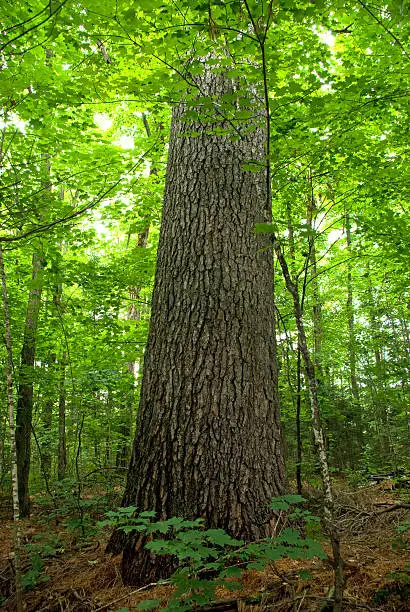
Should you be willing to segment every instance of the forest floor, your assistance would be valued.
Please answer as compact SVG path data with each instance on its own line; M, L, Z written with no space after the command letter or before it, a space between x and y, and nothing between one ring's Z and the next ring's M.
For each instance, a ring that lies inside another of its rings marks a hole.
M84 523L87 528L84 538L74 517L67 521L48 504L38 503L34 498L32 517L22 522L25 550L23 561L25 576L24 606L26 611L73 612L132 610L145 599L160 599L165 601L170 597L171 587L162 584L142 589L123 586L121 579L120 559L103 554L109 531L95 531L90 521ZM410 526L409 493L392 491L384 484L352 491L338 489L336 507L345 564L344 610L377 610L400 612L410 609ZM269 565L264 571L248 570L242 576L243 589L233 592L218 586L218 603L205 608L217 612L232 610L251 612L270 610L298 612L308 611L325 612L332 582L331 559L294 560L286 558ZM2 609L8 612L15 610L13 587L12 521L7 519L3 508L3 519L0 523L0 600ZM89 506L94 513L102 496L94 491L88 493ZM314 491L310 491L309 502L314 511L317 498ZM331 553L328 544L324 539L323 547L326 552ZM398 531L399 526L407 523L407 530ZM308 570L310 578L306 579L303 570Z

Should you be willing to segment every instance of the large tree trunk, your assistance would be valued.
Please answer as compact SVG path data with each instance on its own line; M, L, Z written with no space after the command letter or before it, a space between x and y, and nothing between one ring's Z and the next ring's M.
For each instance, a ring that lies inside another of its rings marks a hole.
M259 127L237 140L211 133L212 124L184 121L185 108L181 104L173 114L164 204L149 336L147 345L136 433L123 505L134 505L140 510L154 509L162 520L173 516L204 517L208 525L224 528L233 535L249 540L270 534L270 517L266 506L271 497L282 493L284 477L276 379L272 254L267 236L252 233L255 222L271 222L271 210L267 203L266 176L263 170L266 132ZM126 583L136 584L155 579L168 572L132 537L115 533L107 550L118 553L123 549L123 577ZM207 74L202 81L202 94L216 96L234 92L234 82ZM245 171L241 165L254 159L262 166L259 172Z
M29 515L29 491L28 486L31 455L31 440L33 397L33 371L34 367L37 329L38 318L41 302L41 281L42 267L39 255L33 254L32 264L33 268L32 276L33 286L29 293L20 366L18 396L16 416L16 441L18 474L19 496L20 516L25 517Z

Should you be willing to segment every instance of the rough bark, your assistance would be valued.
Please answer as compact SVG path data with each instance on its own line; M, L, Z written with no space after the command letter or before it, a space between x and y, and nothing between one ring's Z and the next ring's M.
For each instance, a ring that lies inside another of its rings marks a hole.
M31 455L31 440L33 397L33 373L35 357L37 326L41 300L41 279L42 269L41 258L35 252L32 259L32 281L34 286L29 293L25 323L23 344L21 354L17 408L16 415L16 440L18 475L20 516L25 517L29 515L29 491L28 487Z
M212 125L184 121L185 108L182 104L173 113L162 223L153 296L151 324L146 352L137 427L123 505L134 505L140 510L154 509L162 520L175 515L189 518L202 516L208 525L224 528L234 536L249 540L270 534L270 518L266 506L273 495L281 495L284 480L274 340L273 265L267 237L251 232L256 222L271 222L271 208L267 205L266 182L263 166L266 131L258 128L236 140L212 133ZM123 577L126 583L136 584L162 576L170 570L143 550L136 538L115 533L108 547L109 551L118 553L123 549ZM201 85L208 95L216 96L234 91L234 82L207 74ZM249 160L257 160L261 165L261 172L246 172L241 166Z

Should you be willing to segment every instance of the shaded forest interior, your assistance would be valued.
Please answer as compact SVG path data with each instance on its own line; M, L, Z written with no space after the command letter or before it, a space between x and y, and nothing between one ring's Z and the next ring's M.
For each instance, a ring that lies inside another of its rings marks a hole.
M7 610L276 610L280 611L408 610L410 598L410 319L409 114L410 6L407 1L215 0L100 0L33 2L1 4L0 11L0 265L2 287L0 364L0 604Z

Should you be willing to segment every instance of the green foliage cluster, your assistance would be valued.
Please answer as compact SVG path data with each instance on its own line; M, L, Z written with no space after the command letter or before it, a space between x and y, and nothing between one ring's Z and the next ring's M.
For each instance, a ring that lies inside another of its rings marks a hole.
M25 545L24 551L28 558L29 568L22 576L22 587L28 590L43 582L47 582L51 577L45 573L45 563L49 560L64 552L65 543L60 536L52 533L40 533L33 536L30 542Z
M126 466L133 431L149 317L172 107L183 101L194 134L199 121L229 138L239 138L258 123L257 113L249 99L262 78L260 50L257 39L266 24L269 5L271 22L265 45L266 74L270 108L273 225L303 298L305 325L319 375L319 393L332 469L359 481L372 471L405 468L409 455L409 224L408 205L410 168L406 153L409 134L408 73L409 6L406 1L374 2L283 0L273 3L248 0L253 26L242 0L189 1L147 0L132 4L127 0L111 0L49 3L34 0L28 4L6 2L1 6L0 59L0 226L9 289L14 358L18 378L28 294L36 286L43 286L36 349L33 426L38 444L33 444L32 491L43 490L46 475L52 486L57 479L57 442L60 398L66 401L67 475L80 481L85 472L109 466ZM295 412L299 398L304 477L314 480L317 474L310 432L308 388L302 367L301 388L297 390L297 336L291 305L277 266L275 277L280 393L289 472L293 474L297 460ZM227 73L238 85L220 100L199 91L204 69ZM0 421L0 487L9 486L10 448L4 409ZM32 257L35 252L43 261L42 275L32 282ZM349 332L348 284L352 293L353 333ZM0 387L1 406L7 406L4 385ZM258 170L252 159L244 167L250 172ZM352 355L358 392L352 381ZM347 245L347 217L352 237Z
M243 588L239 580L244 569L263 569L268 565L282 558L300 559L327 558L317 537L303 537L300 530L290 527L284 528L274 537L246 544L242 541L234 539L222 529L206 529L203 519L187 520L177 517L162 521L155 521L156 513L152 511L143 512L136 515L137 508L130 506L106 513L107 519L99 523L100 528L109 527L119 529L127 533L140 533L147 536L145 547L157 555L163 555L177 560L177 568L167 582L176 587L165 607L160 608L169 611L187 611L215 600L215 591L218 586L223 586L228 589L237 590ZM294 506L306 501L301 495L288 494L272 500L270 507L276 514L285 512L289 520L296 519L303 529L310 531L318 525L319 519L308 511ZM156 609L160 605L162 600L144 600L137 606L138 610Z
M410 565L403 567L403 571L392 572L386 576L386 584L375 593L372 603L378 606L394 601L399 605L408 603L410 595Z

